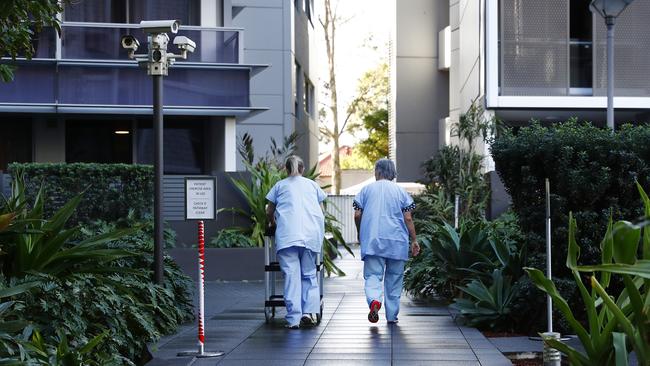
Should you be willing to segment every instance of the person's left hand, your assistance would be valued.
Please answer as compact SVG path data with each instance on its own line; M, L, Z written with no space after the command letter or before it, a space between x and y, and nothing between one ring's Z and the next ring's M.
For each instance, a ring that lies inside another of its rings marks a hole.
M415 257L419 255L420 251L420 247L417 241L413 241L412 243L411 241L411 253L413 257Z

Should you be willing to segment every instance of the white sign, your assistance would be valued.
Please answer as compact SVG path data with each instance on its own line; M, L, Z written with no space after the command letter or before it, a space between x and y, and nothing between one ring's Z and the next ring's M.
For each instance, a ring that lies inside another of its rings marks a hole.
M185 191L186 215L186 219L207 220L215 220L215 215L216 198L215 193L215 178L186 178Z

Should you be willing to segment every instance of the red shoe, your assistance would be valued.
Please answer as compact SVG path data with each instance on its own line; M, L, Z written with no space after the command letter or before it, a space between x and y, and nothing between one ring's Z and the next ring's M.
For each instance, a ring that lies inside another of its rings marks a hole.
M377 323L379 319L378 312L381 308L381 304L378 300L373 300L370 305L370 310L368 316L368 320L372 323Z

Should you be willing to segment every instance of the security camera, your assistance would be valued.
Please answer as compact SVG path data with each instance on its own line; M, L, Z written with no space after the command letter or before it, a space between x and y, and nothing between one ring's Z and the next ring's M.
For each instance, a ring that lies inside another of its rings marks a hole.
M180 25L180 22L177 20L160 20L156 21L140 21L140 28L146 33L167 33L165 32L177 33Z
M134 36L130 35L125 35L121 37L121 46L125 49L134 51L138 51L137 50L140 44L139 42Z
M176 36L173 41L173 44L178 46L177 47L181 50L186 51L191 53L195 50L196 46L195 42L185 36Z

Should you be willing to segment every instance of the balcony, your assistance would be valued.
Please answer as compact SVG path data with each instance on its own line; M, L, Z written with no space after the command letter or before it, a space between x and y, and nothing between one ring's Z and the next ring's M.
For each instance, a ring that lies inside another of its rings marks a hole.
M486 3L486 94L489 108L574 108L600 109L606 107L606 61L605 46L606 30L603 20L589 11L587 1L554 0L534 2L524 2L517 0L501 0ZM650 11L648 2L634 2L617 20L615 47L615 98L614 103L616 108L645 109L650 102L650 37L645 30Z
M130 34L139 39L141 46L140 52L146 52L146 35L134 24L108 24L64 23L62 27L61 38L57 37L53 29L45 29L34 41L35 54L33 60L1 61L17 66L14 82L3 85L0 89L0 111L26 112L67 113L151 114L152 92L151 78L133 60L129 60L126 51L120 45L120 36ZM181 27L178 34L189 37L197 43L197 50L185 60L176 62L165 79L164 105L165 113L176 114L232 115L246 113L251 109L249 99L249 83L251 72L258 65L246 65L242 63L242 29ZM170 41L170 51L176 51Z

